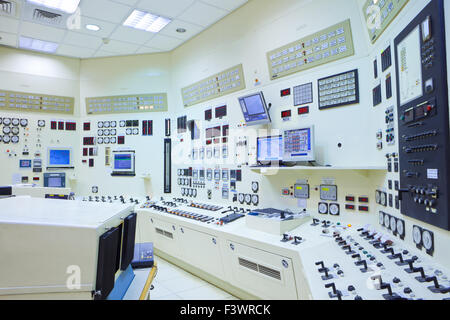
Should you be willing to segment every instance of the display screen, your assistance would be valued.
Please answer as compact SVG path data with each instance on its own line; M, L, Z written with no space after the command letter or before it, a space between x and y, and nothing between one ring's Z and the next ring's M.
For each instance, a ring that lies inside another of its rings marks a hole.
M215 110L216 119L217 118L221 118L227 116L227 106L225 105L226 106L217 107Z
M49 165L52 166L70 166L71 164L71 150L69 149L50 149L49 152Z
M257 161L281 161L283 152L283 142L281 134L280 136L263 137L257 139Z
M115 154L114 157L114 169L117 170L131 170L132 168L132 159L133 159L131 154Z
M418 98L423 95L422 69L421 58L420 26L417 26L402 42L398 44L397 49L399 68L399 86L400 102L401 106Z
M31 160L20 160L20 168L31 168L32 166Z
M305 129L286 130L283 135L284 143L284 152L283 159L287 161L291 160L292 161L309 161L314 160L313 149L312 132L312 128L303 128Z
M58 188L62 187L62 178L60 177L49 177L48 180L48 187Z
M267 109L262 92L257 94L245 97L240 98L239 100L241 107L245 120L248 125L264 124L270 122L270 118Z

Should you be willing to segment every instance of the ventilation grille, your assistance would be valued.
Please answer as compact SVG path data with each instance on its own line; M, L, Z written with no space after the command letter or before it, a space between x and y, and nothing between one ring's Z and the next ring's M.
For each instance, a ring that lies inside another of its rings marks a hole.
M281 275L280 271L275 270L271 268L252 262L246 259L238 257L239 262L239 266L240 265L245 268L262 274L277 280L281 281Z
M58 25L61 23L62 19L62 15L60 14L55 13L39 9L35 9L33 12L33 20L40 22L54 25Z
M168 238L173 239L173 233L165 231L161 229L157 228L155 228L156 233L157 233Z
M10 15L15 15L16 9L16 3L11 1L0 0L0 12L1 14Z

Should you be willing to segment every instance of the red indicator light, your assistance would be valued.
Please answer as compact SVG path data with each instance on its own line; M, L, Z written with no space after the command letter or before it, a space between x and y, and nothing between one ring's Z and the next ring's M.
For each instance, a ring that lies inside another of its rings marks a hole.
M283 97L291 95L291 89L289 88L287 89L281 90L281 97Z
M286 110L288 111L284 111L281 113L281 117L283 118L287 118L292 116L291 110Z
M308 114L309 112L309 107L307 106L308 107L304 107L298 108L298 113L299 115Z

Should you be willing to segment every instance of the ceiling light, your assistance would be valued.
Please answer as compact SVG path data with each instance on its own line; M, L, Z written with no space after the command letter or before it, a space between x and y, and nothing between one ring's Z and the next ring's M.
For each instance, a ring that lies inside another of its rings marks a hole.
M19 47L23 49L25 49L44 52L49 53L55 53L58 47L58 43L49 42L31 38L21 36L19 42Z
M27 0L28 2L43 6L49 8L56 9L71 14L75 12L78 7L80 0Z
M90 24L89 24L85 26L86 28L87 29L93 31L99 31L100 29L100 27L96 25Z
M181 33L185 33L186 31L187 30L183 28L180 28L176 29L176 32Z
M160 31L168 24L172 21L171 19L138 10L134 10L124 23L123 25L129 27L150 32L157 33Z

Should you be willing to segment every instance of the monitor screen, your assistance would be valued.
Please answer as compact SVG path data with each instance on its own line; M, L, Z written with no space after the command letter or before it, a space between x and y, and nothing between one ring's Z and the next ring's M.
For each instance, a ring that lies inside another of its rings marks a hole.
M216 118L221 118L227 116L227 106L225 105L226 106L221 106L216 108L215 111Z
M66 175L65 173L44 173L44 187L57 188L63 188L65 187Z
M283 152L283 138L280 134L280 136L261 137L257 139L257 160L261 162L265 162L280 161L282 160Z
M71 166L72 162L71 157L71 149L67 149L55 148L54 149L50 148L48 154L48 165L51 166L58 167Z
M130 153L120 153L114 155L114 170L132 170L133 166L133 155Z
M283 161L295 161L299 162L304 161L315 161L314 150L314 143L313 128L311 127L309 128L297 129L289 130L285 130L283 134Z
M271 122L270 116L267 108L263 93L261 92L259 93L239 98L239 102L247 125L251 125L266 124Z

